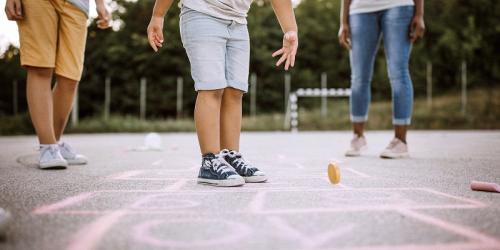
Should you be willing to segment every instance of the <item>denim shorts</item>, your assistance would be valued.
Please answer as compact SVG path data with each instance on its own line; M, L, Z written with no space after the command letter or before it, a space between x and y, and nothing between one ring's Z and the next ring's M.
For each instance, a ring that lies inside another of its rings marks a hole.
M247 93L248 88L248 82L250 51L249 36L247 26L230 20L220 19L188 8L184 6L181 11L180 20L181 39L189 59L191 66L191 71L192 77L195 83L195 91L223 89L229 87L231 87Z

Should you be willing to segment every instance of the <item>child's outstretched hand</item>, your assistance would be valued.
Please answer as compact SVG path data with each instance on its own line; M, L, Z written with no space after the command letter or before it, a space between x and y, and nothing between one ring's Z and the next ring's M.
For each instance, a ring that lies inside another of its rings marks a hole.
M147 29L148 38L150 45L156 53L158 49L162 47L164 41L163 34L163 28L164 18L162 17L153 16L151 19Z
M283 47L272 54L272 57L277 57L275 56L281 55L280 59L277 61L276 66L278 66L285 62L285 70L288 70L290 66L293 67L295 62L295 57L297 52L298 44L298 39L297 32L295 31L289 31L284 34L283 43Z

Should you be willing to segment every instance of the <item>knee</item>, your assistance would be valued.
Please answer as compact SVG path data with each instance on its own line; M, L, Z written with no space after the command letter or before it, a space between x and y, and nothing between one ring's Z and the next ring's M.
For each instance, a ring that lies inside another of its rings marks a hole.
M56 80L57 84L56 87L66 92L75 92L78 87L78 81L70 79L65 77L59 76L58 75Z
M35 77L38 78L52 78L53 74L53 68L47 68L37 67L27 66L26 68L29 76Z
M351 91L357 93L369 91L370 85L370 80L369 78L353 77L352 76L351 85Z
M222 89L219 89L215 90L202 90L198 91L198 97L209 100L216 101L221 101L224 93L224 90Z
M400 67L391 67L389 70L389 78L391 85L394 90L397 90L411 87L412 85L411 79L408 67L402 66L398 66Z
M243 97L243 91L231 88L226 88L224 91L223 98L226 100L234 102L241 102Z

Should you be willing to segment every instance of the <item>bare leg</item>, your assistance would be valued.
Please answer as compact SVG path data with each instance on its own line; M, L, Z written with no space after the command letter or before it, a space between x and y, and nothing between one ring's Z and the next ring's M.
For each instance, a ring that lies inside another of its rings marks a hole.
M242 103L243 91L232 88L226 88L224 92L222 100L220 126L221 124L220 140L222 149L227 149L239 151L239 146L241 129L242 111Z
M53 69L51 68L27 67L27 101L32 122L37 134L40 144L56 144L56 139L54 134L53 121L53 105L51 87L51 82L53 73Z
M220 145L220 115L221 103L224 89L216 90L198 91L195 109L194 117L200 148L202 154L211 153L217 154L221 150Z
M407 130L408 126L406 125L396 125L394 126L395 132L395 137L397 138L406 144L406 138Z
M61 76L57 76L56 84L52 92L53 100L54 108L53 106L54 118L54 131L56 140L59 141L63 133L67 123L67 121L73 105L73 101L77 90L78 82Z
M359 137L362 137L364 134L364 122L356 122L352 123L353 128L353 132Z

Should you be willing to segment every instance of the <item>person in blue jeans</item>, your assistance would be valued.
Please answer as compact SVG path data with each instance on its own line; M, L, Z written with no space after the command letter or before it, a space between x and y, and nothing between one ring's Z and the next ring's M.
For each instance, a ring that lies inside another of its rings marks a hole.
M346 152L346 156L359 156L367 144L364 135L364 125L368 118L368 109L370 101L370 89L375 59L380 41L383 39L389 77L392 90L393 112L393 123L395 131L395 137L381 154L381 158L401 158L409 156L406 139L407 129L410 124L413 105L413 88L409 70L409 61L412 44L424 36L425 26L423 16L424 0L342 0L341 19L341 24L339 32L339 43L350 51L351 78L351 90L350 105L351 121L353 125L354 137L351 142L351 148Z

